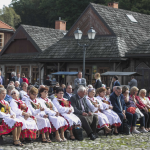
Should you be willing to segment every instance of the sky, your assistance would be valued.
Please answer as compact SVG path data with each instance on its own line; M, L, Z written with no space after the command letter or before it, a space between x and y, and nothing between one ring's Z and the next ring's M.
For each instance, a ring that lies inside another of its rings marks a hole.
M4 8L3 7L3 5L8 6L11 2L13 0L0 0L0 9Z

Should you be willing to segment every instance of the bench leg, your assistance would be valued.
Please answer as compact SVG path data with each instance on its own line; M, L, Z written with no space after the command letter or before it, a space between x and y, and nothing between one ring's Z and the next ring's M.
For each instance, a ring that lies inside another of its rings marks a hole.
M4 144L2 134L0 137L0 145Z

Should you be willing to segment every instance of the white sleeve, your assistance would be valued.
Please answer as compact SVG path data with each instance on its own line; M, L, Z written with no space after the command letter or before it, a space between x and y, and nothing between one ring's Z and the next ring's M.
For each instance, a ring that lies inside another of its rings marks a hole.
M0 118L10 117L10 114L6 114L0 111Z
M60 114L67 113L68 113L70 108L66 107L62 107L59 103L56 97L53 101L53 103L57 109Z
M109 105L105 103L102 102L103 108L103 110L105 110L109 108Z
M86 102L88 106L92 112L96 112L98 109L98 107L96 107L92 104L90 100L86 98Z
M22 116L22 112L24 112L20 110L22 109L19 109L17 104L13 98L10 103L10 106L12 110L16 115L17 116Z
M40 114L40 109L34 109L31 104L30 100L26 100L25 102L28 107L29 110L30 108L30 112L31 111L33 116L36 116L39 112Z

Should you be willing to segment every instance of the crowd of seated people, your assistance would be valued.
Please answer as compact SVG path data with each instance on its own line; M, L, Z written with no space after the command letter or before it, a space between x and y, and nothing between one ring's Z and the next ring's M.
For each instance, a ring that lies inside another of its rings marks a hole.
M50 134L53 133L55 134L54 141L59 142L65 142L68 140L65 136L65 131L68 130L70 136L69 140L77 140L72 129L77 128L84 129L88 137L92 140L94 140L99 137L98 132L103 129L105 136L112 135L124 134L124 128L123 124L124 120L127 120L130 131L133 134L145 133L150 132L150 101L148 97L146 97L147 91L144 89L139 90L137 87L132 87L129 92L128 87L114 86L111 94L110 89L103 86L94 90L92 85L87 86L89 87L79 86L76 94L73 94L71 85L67 85L65 89L59 86L53 87L53 94L50 96L48 95L49 89L46 85L40 85L39 89L38 89L31 85L29 85L25 82L22 82L21 87L20 87L18 82L15 82L16 87L14 84L9 84L6 91L3 85L0 85L0 136L11 133L12 131L13 139L13 144L16 146L23 146L25 142L33 142L36 138L40 139L44 143L51 143ZM137 121L140 125L138 129L136 125Z

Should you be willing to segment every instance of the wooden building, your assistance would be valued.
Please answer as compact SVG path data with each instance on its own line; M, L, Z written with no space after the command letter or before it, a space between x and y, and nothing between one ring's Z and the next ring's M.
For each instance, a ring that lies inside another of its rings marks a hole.
M88 84L94 83L94 74L98 72L102 73L108 71L136 71L143 74L143 77L138 77L139 88L150 88L150 82L149 78L150 68L150 48L149 44L150 34L150 16L148 15L138 13L120 9L118 9L118 3L111 3L107 6L90 3L68 32L64 31L66 23L61 20L56 22L61 24L56 26L61 28L53 29L23 25L18 28L16 32L3 49L0 55L1 67L4 72L7 73L7 67L10 67L11 70L29 73L25 74L30 78L30 82L36 81L38 76L39 81L42 82L45 77L53 72L62 71L78 71L82 70L83 54L83 49L78 46L73 34L78 27L82 30L83 34L82 40L78 41L82 44L87 44L91 45L87 48L86 55L86 67L85 71ZM75 76L68 76L65 78L62 76L56 79L63 83L75 85L73 84ZM87 39L87 32L91 27L93 27L97 33L95 38L92 42ZM127 84L131 77L123 77L119 79L122 84ZM110 79L107 77L102 77L102 82L108 86Z

